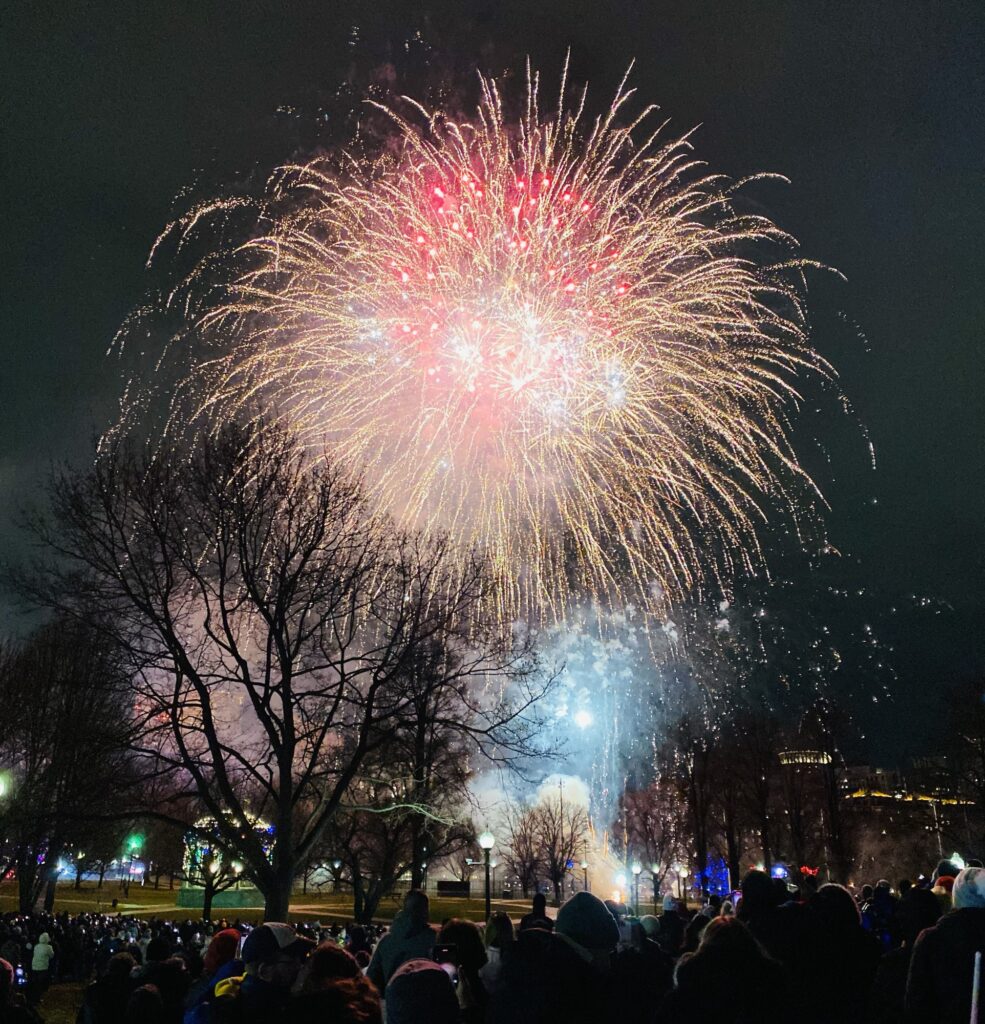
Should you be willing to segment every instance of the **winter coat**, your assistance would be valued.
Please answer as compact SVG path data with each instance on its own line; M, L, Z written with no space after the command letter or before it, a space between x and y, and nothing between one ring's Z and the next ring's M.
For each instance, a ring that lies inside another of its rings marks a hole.
M40 935L37 943L34 948L32 958L32 963L31 967L33 972L41 972L48 971L52 960L56 955L49 936L47 932Z
M915 942L908 975L905 1002L905 1020L910 1024L952 1024L967 1024L970 1016L971 994L975 955L976 951L985 951L985 907L958 909L942 917L936 925L923 931Z
M685 955L677 966L674 989L662 1003L657 1020L662 1024L787 1024L795 1019L790 1001L788 976L780 963L760 954L750 956L732 951L708 949L699 953Z
M538 928L519 932L509 957L503 961L497 986L489 992L488 1024L598 1024L611 1018L606 1010L607 979L597 966L583 957L576 946L562 937Z
M883 954L870 992L869 1007L869 1024L901 1024L904 1020L904 1000L908 970L912 954L912 947L905 946Z
M416 958L430 959L435 942L435 931L425 922L415 921L403 910L396 914L389 930L380 940L374 952L366 973L382 995L392 974L405 962Z

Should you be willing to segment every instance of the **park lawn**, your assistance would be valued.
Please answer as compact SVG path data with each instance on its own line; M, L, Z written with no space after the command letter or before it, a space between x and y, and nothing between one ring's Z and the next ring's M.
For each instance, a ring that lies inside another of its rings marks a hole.
M72 914L91 912L112 914L119 913L140 917L162 917L172 920L197 919L199 915L194 908L178 908L175 904L178 890L155 889L151 886L131 886L129 897L124 897L117 883L106 883L101 890L92 883L86 883L77 891L71 881L58 885L55 904L55 912L67 911ZM307 894L296 892L292 901L290 919L309 922L348 921L352 919L352 901L349 895L311 892ZM452 917L460 917L480 922L484 917L484 901L480 898L473 899L436 897L431 896L431 918L436 923ZM216 909L213 917L251 921L262 921L262 908ZM0 883L0 912L17 911L16 882ZM517 919L529 910L528 902L493 900L492 905L493 912L502 911ZM400 906L400 898L382 901L377 913L377 920L390 921ZM111 907L114 897L118 902L117 908Z
M79 1008L82 1002L84 987L83 983L65 983L51 986L44 996L40 1008L45 1024L75 1024Z

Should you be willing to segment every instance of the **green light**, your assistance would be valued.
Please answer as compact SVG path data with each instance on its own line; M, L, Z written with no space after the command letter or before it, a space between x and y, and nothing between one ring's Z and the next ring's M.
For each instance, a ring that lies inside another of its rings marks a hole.
M128 836L126 842L126 849L131 853L139 852L143 845L144 837L139 834L133 834Z

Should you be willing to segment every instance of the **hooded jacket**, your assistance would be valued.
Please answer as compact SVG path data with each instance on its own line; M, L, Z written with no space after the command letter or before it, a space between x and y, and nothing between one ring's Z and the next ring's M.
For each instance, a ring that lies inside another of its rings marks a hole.
M395 916L388 932L380 939L366 972L367 976L382 993L394 972L404 963L413 959L427 959L431 957L435 941L435 933L428 923L411 917L405 910L401 910Z
M49 935L46 931L40 935L38 941L33 950L32 961L32 972L45 971L49 970L50 964L55 954Z

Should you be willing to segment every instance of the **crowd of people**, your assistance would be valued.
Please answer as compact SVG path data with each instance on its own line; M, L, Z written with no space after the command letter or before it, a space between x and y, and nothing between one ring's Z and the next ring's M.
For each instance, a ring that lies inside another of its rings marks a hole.
M865 886L857 897L844 887L804 878L797 890L761 871L750 871L733 900L710 896L699 909L688 910L668 894L660 915L632 916L625 906L578 891L551 918L542 894L518 923L498 912L482 927L460 918L432 924L428 896L411 890L390 926L340 926L147 921L122 916L8 915L0 920L0 1024L38 1024L45 991L53 980L87 983L77 1024L468 1024L704 1024L896 1024L969 1022L978 951L985 950L985 868L942 861L929 879Z

